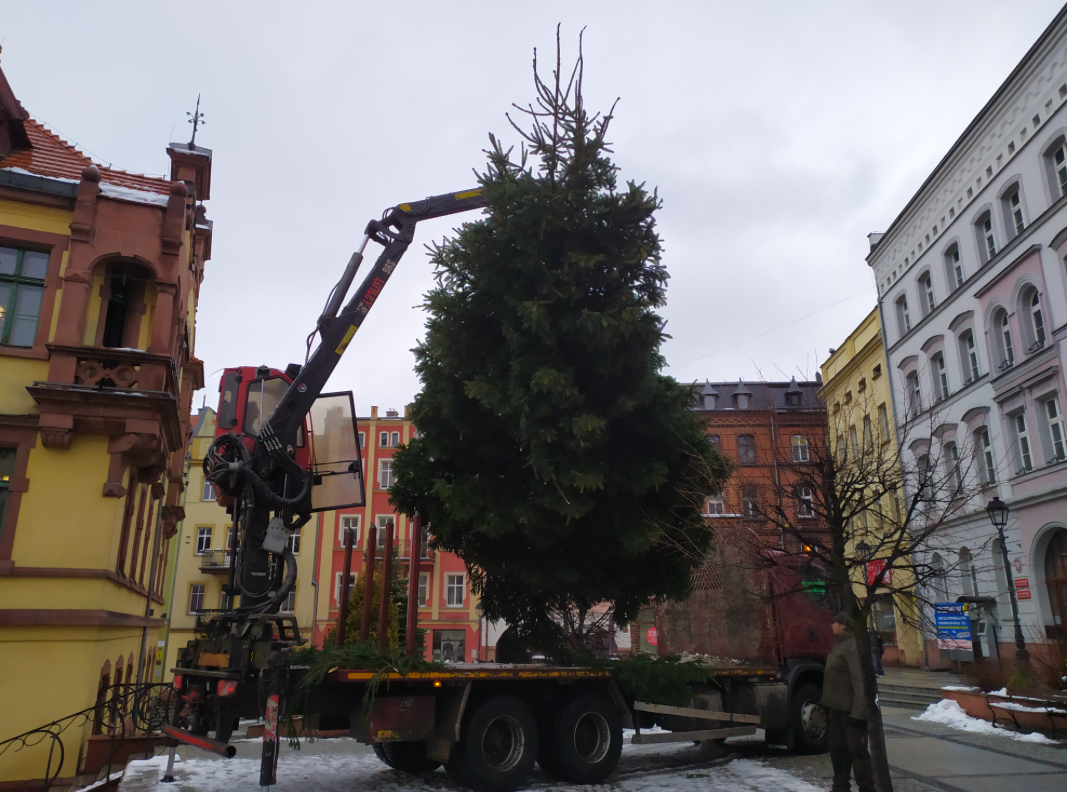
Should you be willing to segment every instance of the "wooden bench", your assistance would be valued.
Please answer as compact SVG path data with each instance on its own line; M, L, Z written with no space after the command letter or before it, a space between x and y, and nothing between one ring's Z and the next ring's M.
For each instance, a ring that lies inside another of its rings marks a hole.
M1004 693L986 693L986 703L993 716L992 722L995 727L1000 723L1007 729L1009 721L1015 731L1023 731L1023 727L1018 718L1018 713L1029 713L1045 716L1050 724L1053 739L1056 739L1058 723L1063 728L1067 728L1067 692L1062 692L1034 689L1019 689Z

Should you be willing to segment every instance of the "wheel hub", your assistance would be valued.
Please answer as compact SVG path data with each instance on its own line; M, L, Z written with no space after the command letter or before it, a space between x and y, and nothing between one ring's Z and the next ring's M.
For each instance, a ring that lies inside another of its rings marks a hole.
M516 766L522 758L524 751L524 734L522 729L515 719L508 716L501 716L491 721L485 731L482 741L482 752L486 762L495 770L502 772L507 772Z
M595 764L603 760L607 754L611 744L609 725L603 715L595 712L588 712L577 721L574 731L574 744L577 755L583 760L591 764Z
M801 710L801 724L805 734L811 741L816 742L820 740L825 733L827 727L825 710L819 703L810 700L803 703Z

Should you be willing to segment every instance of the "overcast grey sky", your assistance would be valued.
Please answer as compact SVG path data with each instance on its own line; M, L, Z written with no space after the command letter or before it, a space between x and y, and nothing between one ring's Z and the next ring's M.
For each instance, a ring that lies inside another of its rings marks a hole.
M664 205L658 219L671 279L666 307L668 372L684 381L810 375L876 303L865 235L884 229L1061 7L1052 0L1008 4L983 0L864 2L587 2L227 3L57 2L0 0L1 67L27 111L101 162L147 174L167 172L167 140L188 141L186 118L200 92L207 122L196 141L215 151L208 216L216 222L213 249L201 295L196 352L208 371L207 403L214 406L220 367L303 361L305 338L368 221L396 203L473 186L490 131L515 141L503 113L532 99L531 56L535 46L547 63L554 51L554 25L562 23L565 63L574 61L579 30L585 26L586 103L604 109L621 97L610 133L622 177L658 187ZM353 391L361 415L372 405L401 408L419 390L410 350L423 333L424 316L416 307L433 280L423 244L446 235L455 223L443 220L420 225L416 240L330 381L329 389Z

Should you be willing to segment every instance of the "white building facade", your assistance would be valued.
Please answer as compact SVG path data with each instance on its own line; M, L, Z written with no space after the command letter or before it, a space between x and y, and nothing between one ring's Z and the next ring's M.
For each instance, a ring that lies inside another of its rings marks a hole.
M1064 8L980 112L883 235L872 235L868 261L876 280L898 435L905 464L943 471L949 481L958 476L969 501L940 546L931 548L924 561L947 571L924 596L930 601L955 602L960 597L988 598L979 627L983 655L1014 655L1014 629L1000 544L983 508L996 494L1012 509L1005 535L1011 571L1017 583L1021 626L1031 650L1062 636L1067 622L1067 433L1062 412L1067 405L1064 366L1067 343L1067 12ZM934 666L946 664L932 639L927 641L927 661Z

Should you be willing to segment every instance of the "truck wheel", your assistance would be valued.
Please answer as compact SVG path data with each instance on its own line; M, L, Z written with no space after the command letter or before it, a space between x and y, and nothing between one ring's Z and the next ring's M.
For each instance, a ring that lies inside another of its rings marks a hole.
M792 747L795 752L808 754L821 753L828 751L828 733L826 712L820 703L822 691L820 686L810 683L800 685L794 690L790 711L790 728L792 739Z
M545 771L567 782L583 784L599 783L613 772L618 763L622 748L622 730L621 719L615 707L608 701L594 694L585 694L574 699L563 708L551 732L546 736L550 741L547 752L542 748L546 760L540 763Z
M538 753L538 735L536 722L528 707L520 700L511 696L499 696L490 699L477 708L465 726L462 740L455 747L455 771L466 784L480 792L510 792L521 784L532 768Z
M382 744L383 751L386 763L391 767L399 771L415 774L429 773L435 771L441 766L440 762L426 757L426 741L407 741L403 742L390 742Z
M373 752L380 761L389 767L395 769L393 763L388 757L384 749L384 744L376 743L372 745Z

